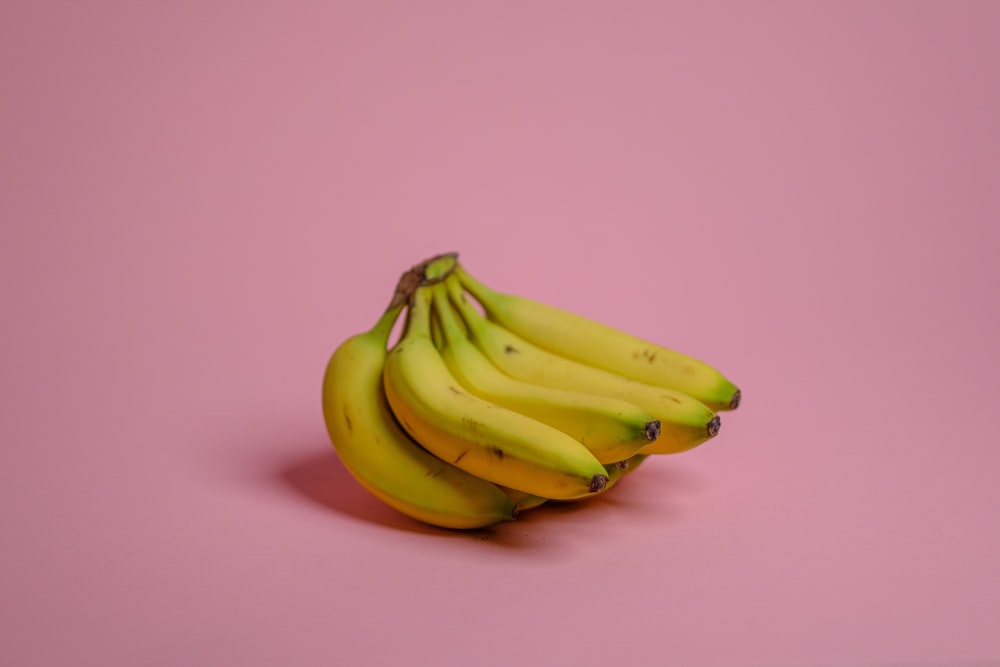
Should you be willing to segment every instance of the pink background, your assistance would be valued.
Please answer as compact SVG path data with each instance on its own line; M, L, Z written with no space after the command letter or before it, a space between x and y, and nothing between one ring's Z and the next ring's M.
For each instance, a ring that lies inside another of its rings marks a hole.
M999 400L1000 4L985 2L512 2L199 2L4 2L0 10L0 300L3 344L0 350L0 665L442 665L927 666L999 664L1000 444L992 428ZM712 361L742 386L746 401L713 442L684 455L655 459L607 496L583 506L539 510L487 534L450 534L410 522L366 494L341 467L325 434L318 400L322 371L336 343L374 323L402 270L430 254L453 250L487 283L580 312Z

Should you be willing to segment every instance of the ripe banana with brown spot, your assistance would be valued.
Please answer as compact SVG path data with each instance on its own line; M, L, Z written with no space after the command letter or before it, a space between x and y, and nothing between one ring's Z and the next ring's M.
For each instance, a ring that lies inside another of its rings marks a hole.
M489 288L458 265L455 271L463 286L481 303L489 318L526 340L547 351L648 384L677 390L697 398L715 410L728 410L737 408L741 399L741 391L718 370L705 362L577 314L520 296L502 293Z
M550 425L578 440L603 464L624 460L655 440L660 434L660 423L647 412L631 403L611 397L553 388L519 381L503 373L486 358L467 337L449 300L445 284L432 286L434 319L440 329L438 346L448 368L464 389L475 395Z
M605 466L608 471L609 479L602 494L606 493L620 482L622 478L635 471L649 455L647 454L636 454L624 460Z
M467 299L460 283L453 274L445 282L452 302L465 322L470 338L479 350L504 373L523 382L613 397L633 404L645 410L661 423L658 439L638 451L645 454L676 453L686 451L716 436L722 426L719 416L702 402L682 392L646 384L548 352L526 341L504 327L485 318Z
M353 336L337 346L327 365L322 384L322 405L325 424L337 454L347 470L364 488L390 506L406 515L423 522L441 527L461 529L480 528L512 519L516 513L516 502L495 485L447 463L427 452L415 442L398 426L389 408L383 390L382 379L389 335L404 305L400 303L390 307L371 330Z
M604 466L607 472L608 480L601 492L570 501L559 501L562 502L575 502L604 495L618 484L622 478L635 471L649 455L637 454L628 459ZM505 488L504 491L517 502L519 511L531 509L543 505L551 499L544 498Z
M545 498L572 499L600 491L607 483L607 474L602 464L578 441L551 426L478 397L463 389L451 373L432 340L430 329L431 291L428 286L417 289L411 301L407 325L402 337L388 355L383 375L383 383L390 406L404 429L428 451L473 475L507 487Z

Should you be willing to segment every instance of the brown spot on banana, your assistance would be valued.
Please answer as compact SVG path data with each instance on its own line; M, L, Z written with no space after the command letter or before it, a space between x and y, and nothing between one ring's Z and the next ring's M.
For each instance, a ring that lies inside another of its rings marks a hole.
M462 452L454 459L454 463L459 463L462 459L470 450L471 449L467 449Z
M633 359L638 360L641 358L645 359L649 363L653 363L655 360L657 354L656 350L643 349L633 351L631 355Z

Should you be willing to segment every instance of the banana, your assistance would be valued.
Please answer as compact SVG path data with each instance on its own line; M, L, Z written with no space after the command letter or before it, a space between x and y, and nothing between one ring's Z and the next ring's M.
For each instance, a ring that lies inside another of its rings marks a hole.
M420 286L412 297L406 331L387 357L383 374L383 384L391 409L405 430L428 451L469 473L500 485L545 498L570 499L601 491L607 481L606 469L583 445L568 435L548 425L475 396L464 390L453 376L431 339L430 328L431 290Z
M479 397L538 420L565 432L583 444L603 464L620 461L633 455L658 437L661 425L649 413L630 403L615 398L546 387L515 380L501 371L484 356L467 337L451 304L444 283L432 286L434 320L441 331L439 349L448 368L464 389Z
M518 512L535 508L544 504L551 499L530 494L519 490L501 486L500 488L512 499L517 503ZM589 494L589 497L596 494Z
M603 489L598 493L571 500L553 501L559 503L576 502L602 496L607 493L618 484L626 476L634 472L649 455L641 454L636 454L627 459L611 464L604 464L608 477L608 481ZM544 504L550 500L510 490L505 489L518 503L519 510L527 510Z
M558 501L561 502L574 502L603 495L619 483L622 478L636 470L649 455L641 454L636 454L627 459L605 465L608 477L608 481L600 492L569 501ZM517 502L519 512L537 507L547 503L550 499L532 495L512 489L501 487L507 494Z
M465 323L472 341L481 352L502 371L515 379L544 386L613 397L636 405L660 421L660 437L638 451L644 454L679 453L690 449L717 435L721 425L720 417L704 403L680 391L649 385L551 353L530 343L502 326L485 318L468 300L457 277L453 274L444 281L452 301Z
M387 343L393 327L403 307L403 303L393 303L371 330L353 336L339 345L330 358L323 378L322 404L325 423L336 452L348 471L364 488L390 506L410 517L440 527L462 529L478 528L513 519L517 511L517 503L493 484L469 474L437 458L420 447L397 425L386 401L382 385L383 366L387 355Z
M481 303L489 318L542 349L648 384L678 390L699 399L714 410L728 410L737 408L741 399L741 391L715 368L704 362L579 315L523 297L494 291L475 279L459 265L455 271L463 286Z
M623 477L634 472L649 455L645 454L636 454L629 458L610 465L605 466L608 471L609 480L601 494L607 493L612 488L618 484Z

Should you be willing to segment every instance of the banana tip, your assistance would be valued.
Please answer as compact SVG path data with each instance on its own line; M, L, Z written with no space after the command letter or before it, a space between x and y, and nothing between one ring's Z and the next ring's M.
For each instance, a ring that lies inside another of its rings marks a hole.
M653 420L646 423L645 436L650 441L654 441L660 436L661 424L659 420Z
M732 396L729 403L729 409L735 409L739 407L741 400L741 391L737 389Z
M598 492L604 489L608 481L608 476L603 474L598 474L593 476L591 482L589 490L592 493Z
M717 414L708 422L707 427L707 432L709 437L715 437L719 433L721 426L721 419Z

